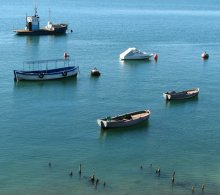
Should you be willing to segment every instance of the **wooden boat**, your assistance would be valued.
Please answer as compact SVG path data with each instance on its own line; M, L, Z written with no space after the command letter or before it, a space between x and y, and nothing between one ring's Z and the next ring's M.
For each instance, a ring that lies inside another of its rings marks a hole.
M199 93L199 88L194 88L196 89L192 89L179 92L172 91L170 92L163 93L164 98L169 101L170 100L178 100L191 98L197 96Z
M107 117L102 119L98 119L97 122L100 127L104 129L111 128L116 128L132 126L142 122L148 120L148 119L150 115L150 110L145 110L141 111L138 111L124 114L112 117Z
M30 61L24 62L23 69L27 69L25 68L27 67L32 70L14 70L14 78L16 81L23 80L31 80L36 81L45 80L60 79L69 77L78 76L77 75L79 71L79 67L77 66L71 66L69 63L70 59L57 59L53 60L48 60Z
M35 14L32 16L26 16L26 25L25 29L14 30L14 33L15 31L17 35L31 35L29 36L38 35L56 35L65 34L68 27L68 24L54 24L50 21L48 21L48 23L44 28L40 28L40 18L37 14L37 9L35 6Z
M91 69L91 76L100 76L101 75L100 71L96 68L95 67L92 71Z

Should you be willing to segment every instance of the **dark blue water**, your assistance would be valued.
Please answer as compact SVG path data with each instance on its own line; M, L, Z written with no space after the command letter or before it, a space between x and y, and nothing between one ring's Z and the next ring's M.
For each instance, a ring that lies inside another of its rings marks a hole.
M0 49L0 89L1 93L0 100L0 149L0 194L187 194L191 194L191 187L195 186L195 194L201 194L201 185L205 185L205 194L220 194L220 171L219 167L220 157L220 135L219 131L220 105L219 101L220 91L219 87L220 55L220 2L216 0L206 1L202 0L182 1L173 0L125 1L73 1L67 0L54 2L37 0L38 13L41 18L41 26L45 26L49 17L48 13L51 9L51 20L55 22L67 22L73 31L64 36L16 37L11 30L25 27L25 14L32 15L35 2L9 0L1 2ZM76 79L44 82L14 82L13 69L23 69L22 61L61 58L65 51L69 53L73 62L80 67L80 73ZM152 113L148 122L131 128L101 132L96 122L97 118L143 109L150 109ZM141 61L123 62L119 61L119 54L129 47L135 47L148 52L158 53L159 57L158 61ZM181 90L188 89L199 86L200 93L198 98L187 101L165 103L161 93L171 90ZM96 190L88 181L88 177L93 174L101 180ZM90 70L96 66L103 74L96 79L90 77ZM200 56L204 50L211 56L207 61L203 61ZM171 184L172 171L176 172L175 185ZM82 177L78 176L78 166L82 162ZM161 176L156 178L155 171L160 166ZM68 177L69 171L73 171L73 178ZM102 185L105 180L107 184L106 188ZM47 167L50 160L52 167ZM141 164L144 170L139 170Z

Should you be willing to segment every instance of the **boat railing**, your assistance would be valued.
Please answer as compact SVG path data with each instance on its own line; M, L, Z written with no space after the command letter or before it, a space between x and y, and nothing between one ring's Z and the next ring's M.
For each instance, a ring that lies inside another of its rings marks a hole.
M23 68L24 70L27 69L27 65L29 68L29 70L46 70L50 69L51 66L53 66L53 68L57 68L62 66L63 67L69 67L70 65L70 59L68 58L66 59L55 59L41 60L31 61L27 61L23 62Z

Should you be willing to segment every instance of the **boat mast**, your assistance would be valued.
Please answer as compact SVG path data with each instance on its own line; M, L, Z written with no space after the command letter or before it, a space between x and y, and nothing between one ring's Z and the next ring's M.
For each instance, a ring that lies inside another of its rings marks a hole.
M37 7L36 0L33 0L34 8L34 15L36 18L37 14Z
M35 4L35 11L34 9L35 13L35 18L37 15L37 8Z
M25 22L26 20L26 25L25 29L28 29L28 22L27 18L27 14L26 12Z
M51 21L51 11L49 7L49 21Z

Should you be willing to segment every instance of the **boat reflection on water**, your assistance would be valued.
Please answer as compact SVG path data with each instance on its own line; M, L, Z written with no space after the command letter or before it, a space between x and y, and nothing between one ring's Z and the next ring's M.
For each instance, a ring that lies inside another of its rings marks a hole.
M77 84L77 77L67 77L69 78L62 79L41 81L25 81L25 80L21 82L14 82L14 88L26 88L41 87L72 87L76 88Z
M120 65L125 66L125 65L132 66L137 66L149 64L151 63L151 60L144 59L146 60L119 60Z
M150 122L148 119L147 121L143 121L143 122L134 126L126 127L122 128L106 129L100 129L100 138L103 139L107 138L108 137L116 137L114 136L118 137L119 135L128 134L128 135L130 134L134 134L139 133L137 134L144 133L144 134L149 131L148 130L150 126Z
M28 36L26 37L18 37L21 38L26 38L26 41L27 45L38 45L39 43L39 41L40 37L38 36Z

